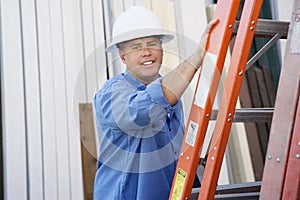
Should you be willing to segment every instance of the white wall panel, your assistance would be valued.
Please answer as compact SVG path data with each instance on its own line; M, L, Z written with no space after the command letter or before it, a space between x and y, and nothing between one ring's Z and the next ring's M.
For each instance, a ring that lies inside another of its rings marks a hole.
M109 12L106 13L105 18L107 26L107 37L108 43L109 45L112 38L112 33L113 25L116 19L129 5L126 5L127 2L125 2L122 0L106 0L105 7L104 9ZM123 64L119 58L119 54L116 52L112 52L114 53L109 52L108 55L108 61L109 73L110 77L112 77L123 72L125 68L124 64Z
M55 122L55 131L53 134L56 144L56 151L57 173L57 185L58 191L57 198L67 200L71 199L70 169L70 164L71 166L69 155L69 140L68 117L66 87L66 77L65 54L63 32L62 13L61 0L49 0L49 9L51 38L48 39L51 41L53 77L54 99L54 107L53 107Z
M113 15L111 11L110 11L110 7L111 1L106 0L102 0L101 3L102 14L103 24L104 22L102 29L104 33L104 43L105 49L110 42L111 40L112 27L111 23L113 22ZM107 56L107 64L108 70L107 68L108 74L108 76L112 76L114 73L112 67L109 67L109 66L113 59L111 55L112 54L106 54ZM109 11L109 12L105 12L105 11Z
M94 31L94 48L95 64L96 62L95 68L97 84L95 88L94 89L95 93L100 88L106 79L107 77L107 73L106 69L107 65L105 49L105 35L104 28L105 24L104 23L104 19L102 11L103 9L102 0L92 0L93 17Z
M134 0L122 0L123 4L123 9L125 10L134 5Z
M159 2L160 3L155 3L158 1L152 0L151 0L151 4L150 4L154 13L156 13L159 17L164 28L166 30L175 36L175 39L168 43L163 45L164 51L163 61L163 65L160 71L161 75L165 75L173 69L177 67L179 65L180 61L183 57L180 57L183 55L180 55L178 45L179 40L180 40L177 33L177 25L175 9L173 1L164 0Z
M276 1L270 1L271 5L274 10L277 10L277 16L274 16L275 21L276 20L289 22L291 18L292 14L293 2L295 1L286 1L278 0ZM282 39L284 40L280 40L281 50L281 60L284 60L284 56L286 44L286 39Z
M78 102L85 102L86 98L85 87L86 89L84 78L82 71L83 55L82 32L81 20L80 11L80 4L79 0L62 0L62 10L63 16L62 20L64 29L65 58L66 76L66 101L67 105L68 115L69 144L68 144L70 164L70 174L69 172L70 179L71 195L71 199L83 199L83 192L81 162L80 140L79 131L79 125Z
M89 1L81 0L80 2L81 9L82 31L83 49L84 55L84 59L82 67L84 68L85 74L86 87L87 95L87 102L91 102L93 100L94 94L94 89L97 85L96 70L95 65L96 67L96 59L94 50L95 50L94 24L93 21L94 19L93 14L92 1L90 0Z
M24 60L23 67L24 65L24 75L25 87L24 89L26 101L26 112L27 134L27 144L28 153L27 162L28 180L29 198L33 200L39 200L43 198L44 185L43 178L43 161L42 148L41 115L41 111L39 73L37 38L36 15L35 2L32 0L28 1L22 0L20 3L21 8L23 52Z
M6 0L1 2L1 16L2 52L1 75L2 86L3 126L3 143L4 151L3 149L4 185L4 195L5 199L27 199L27 191L26 140L24 98L24 90L22 50L20 22L19 1L15 0Z
M53 57L51 27L50 22L51 22L49 9L50 10L48 1L46 2L36 1L37 19L38 44L39 54L40 77L41 99L41 110L42 114L41 118L42 122L42 131L43 153L44 175L44 187L45 199L58 199L58 182L57 155L58 153L56 139L56 133L55 114L54 110L55 106L54 80Z
M95 69L96 81L96 85L94 85L92 89L93 89L94 94L101 88L103 84L107 79L107 58L105 50L106 47L105 34L104 14L102 13L103 9L103 7L102 0L92 0L93 22L94 35L93 33L94 41L94 50L92 54L87 58L90 59L95 59ZM97 154L93 156L98 159L99 147L98 140L96 140L97 148ZM95 129L96 138L98 138L97 135L96 126ZM95 121L94 124L96 124Z
M61 199L65 200L72 199L83 199L83 190L79 128L78 103L83 102L91 102L96 91L106 79L106 65L102 0L75 1L71 0L50 0L46 1L26 0L1 0L1 79L4 152L5 186L5 199ZM87 67L83 67L85 62Z

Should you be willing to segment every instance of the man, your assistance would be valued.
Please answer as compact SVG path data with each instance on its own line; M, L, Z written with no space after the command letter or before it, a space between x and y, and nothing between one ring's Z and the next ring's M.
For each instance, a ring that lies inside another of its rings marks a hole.
M126 65L126 71L107 81L99 92L95 95L94 102L100 148L100 154L98 162L98 170L95 177L94 192L94 199L114 200L126 199L130 200L139 199L163 200L168 199L184 132L184 124L182 106L180 98L200 66L204 56L206 44L210 29L217 21L212 22L208 25L197 50L185 61L163 78L158 74L162 63L163 53L162 44L172 40L173 36L164 31L158 18L154 13L141 6L133 6L118 17L113 27L113 40L106 51L118 50L121 61Z

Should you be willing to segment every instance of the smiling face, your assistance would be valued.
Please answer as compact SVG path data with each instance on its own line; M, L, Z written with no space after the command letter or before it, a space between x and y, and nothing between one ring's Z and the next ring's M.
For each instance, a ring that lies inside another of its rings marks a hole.
M144 83L144 84L148 84L152 82L158 78L158 73L162 63L163 52L161 44L160 38L155 36L140 38L125 42L119 45L119 54L122 61L126 66L130 74L138 80Z

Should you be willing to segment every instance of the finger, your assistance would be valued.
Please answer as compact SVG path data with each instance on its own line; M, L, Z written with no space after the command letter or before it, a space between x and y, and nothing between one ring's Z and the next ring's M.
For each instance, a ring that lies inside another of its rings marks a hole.
M208 24L206 28L205 33L209 33L212 27L216 24L218 24L216 23L220 20L216 18L216 19L211 20Z

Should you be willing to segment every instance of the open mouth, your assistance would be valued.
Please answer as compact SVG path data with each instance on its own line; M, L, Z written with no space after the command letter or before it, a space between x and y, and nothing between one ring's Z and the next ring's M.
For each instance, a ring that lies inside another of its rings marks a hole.
M145 66L153 64L155 62L153 61L147 61L145 62L144 62L141 64Z

